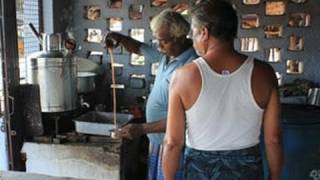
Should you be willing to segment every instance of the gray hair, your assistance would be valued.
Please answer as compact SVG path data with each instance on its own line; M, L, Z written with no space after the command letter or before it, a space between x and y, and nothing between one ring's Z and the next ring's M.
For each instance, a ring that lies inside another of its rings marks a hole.
M165 27L169 28L169 32L172 37L179 38L185 36L187 36L190 30L190 25L188 21L179 13L174 11L173 10L168 8L164 10L154 17L152 19L150 23L150 25L152 32L155 32L164 27Z
M199 1L191 10L191 16L193 21L196 26L200 26L202 25L206 26L209 30L210 35L221 40L232 41L235 37L237 33L238 21L237 14L230 3L225 0L206 0L204 1Z

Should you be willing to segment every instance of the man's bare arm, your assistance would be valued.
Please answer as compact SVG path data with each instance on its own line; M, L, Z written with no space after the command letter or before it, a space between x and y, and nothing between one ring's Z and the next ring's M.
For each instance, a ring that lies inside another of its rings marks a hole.
M130 139L134 139L146 134L151 133L164 133L166 128L166 119L165 119L150 123L145 123L139 124L135 123L131 123L123 127L119 130L117 135L123 138Z
M279 180L281 175L282 168L283 162L283 155L281 130L280 121L280 111L281 111L279 99L278 92L277 88L273 88L270 98L264 113L264 121L263 125L264 129L264 138L267 157L269 167L270 171L270 176L271 180Z
M185 125L185 119L184 108L180 96L181 89L181 85L179 85L177 71L172 79L170 89L169 106L167 124L166 133L164 143L163 162L162 166L164 174L165 180L174 180L177 171L179 167L180 154L184 145Z
M140 47L142 44L142 43L128 36L125 36L119 33L113 32L112 32L107 35L107 38L109 38L113 39L119 43L128 51L133 53L140 54Z

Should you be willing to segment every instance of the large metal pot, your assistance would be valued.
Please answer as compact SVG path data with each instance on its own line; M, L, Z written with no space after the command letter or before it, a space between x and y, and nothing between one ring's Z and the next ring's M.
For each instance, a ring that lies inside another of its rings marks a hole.
M95 90L95 79L96 73L90 72L78 72L77 75L77 90L79 94L89 93Z
M72 55L67 53L61 49L61 40L60 35L52 35L44 34L42 45L43 51L35 53L29 56L27 60L27 83L32 84L39 84L40 90L40 98L41 108L42 112L62 112L69 111L77 109L78 105L77 88L77 66L76 59Z

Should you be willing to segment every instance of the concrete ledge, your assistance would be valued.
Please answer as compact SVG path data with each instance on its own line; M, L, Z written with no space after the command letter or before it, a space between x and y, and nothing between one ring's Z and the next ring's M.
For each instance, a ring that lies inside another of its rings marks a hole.
M0 171L0 179L3 180L86 180L84 179L74 178L60 177L56 177L44 175L39 174L29 173L13 171Z
M109 180L120 180L120 154L108 151L105 147L92 144L51 144L33 143L29 142L23 144L22 152L26 153L27 160L26 163L26 171L30 173L37 173L55 176L57 176L102 180L108 179ZM103 144L108 146L112 146L114 144Z

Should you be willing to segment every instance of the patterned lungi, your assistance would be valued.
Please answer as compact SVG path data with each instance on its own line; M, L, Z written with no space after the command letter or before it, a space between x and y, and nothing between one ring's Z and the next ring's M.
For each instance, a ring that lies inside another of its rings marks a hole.
M207 151L197 150L186 147L185 154L185 180L263 180L263 173L262 162L259 147L259 145L245 149L226 151Z

